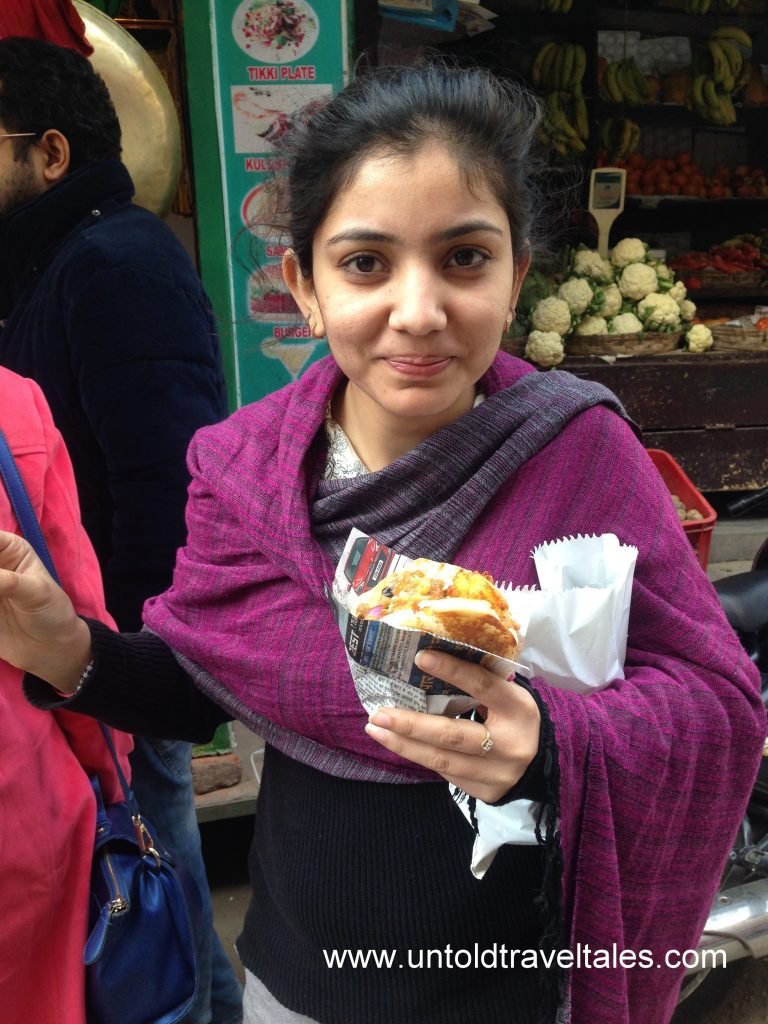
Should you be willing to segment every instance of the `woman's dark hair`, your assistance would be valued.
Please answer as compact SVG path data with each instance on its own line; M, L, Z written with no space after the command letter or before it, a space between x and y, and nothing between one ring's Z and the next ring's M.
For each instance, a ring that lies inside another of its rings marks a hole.
M531 182L532 161L531 150L540 115L537 101L527 90L479 68L460 68L432 62L409 67L386 67L361 74L327 104L300 117L279 144L288 161L286 228L303 274L312 274L312 239L340 188L353 178L364 159L381 150L406 155L418 151L428 140L445 144L457 160L470 186L480 178L487 183L507 213L516 258L530 247L537 193Z
M34 132L38 137L49 129L57 129L67 138L70 148L70 170L75 170L85 164L96 160L121 157L121 130L113 104L106 86L89 61L76 52L42 40L18 37L0 38L0 118L7 132ZM13 139L15 159L20 159L35 140L27 138Z

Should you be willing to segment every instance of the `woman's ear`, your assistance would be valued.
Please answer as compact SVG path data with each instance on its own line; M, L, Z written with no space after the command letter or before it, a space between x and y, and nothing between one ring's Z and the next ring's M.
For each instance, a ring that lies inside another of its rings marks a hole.
M282 271L284 280L302 314L305 318L314 338L323 338L325 334L323 321L315 294L311 277L305 277L302 272L295 251L289 248L284 254L282 260Z
M523 282L531 264L531 257L530 248L526 246L514 263L513 289L510 301L510 311L514 312Z

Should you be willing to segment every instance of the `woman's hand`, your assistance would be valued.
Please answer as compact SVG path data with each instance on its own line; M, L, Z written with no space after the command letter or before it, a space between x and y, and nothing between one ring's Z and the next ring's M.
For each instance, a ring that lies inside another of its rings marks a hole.
M436 772L467 793L487 803L492 803L501 798L519 780L539 749L540 714L534 698L522 687L499 677L483 668L442 652L421 651L415 660L421 669L456 686L479 701L486 720L485 724L387 707L376 711L366 728L367 733L383 746L401 756Z
M91 657L91 641L89 628L77 615L68 597L53 580L27 541L17 535L0 531L0 658L18 668L43 678L63 693L73 692Z

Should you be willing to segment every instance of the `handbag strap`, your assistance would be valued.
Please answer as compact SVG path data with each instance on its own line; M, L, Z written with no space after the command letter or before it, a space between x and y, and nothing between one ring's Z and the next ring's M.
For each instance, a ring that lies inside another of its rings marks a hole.
M31 501L5 436L0 429L0 470L10 501L23 535L32 546L54 580L59 584L60 581Z
M31 545L53 579L60 584L56 569L30 498L9 445L1 429L0 431L0 473L6 488L10 502L23 535ZM99 725L113 761L126 801L135 806L135 799L120 765L110 732L103 722L99 721Z

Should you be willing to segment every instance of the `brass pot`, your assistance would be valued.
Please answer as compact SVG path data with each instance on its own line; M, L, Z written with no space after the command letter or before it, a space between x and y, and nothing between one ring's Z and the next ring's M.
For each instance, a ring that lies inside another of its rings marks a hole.
M135 202L163 217L169 213L178 185L181 168L181 140L178 116L172 95L160 71L148 53L129 32L107 15L83 0L73 0L75 8L85 24L86 36L94 51L90 59L94 67L104 80L110 92L122 129L123 160L133 179L136 190Z

